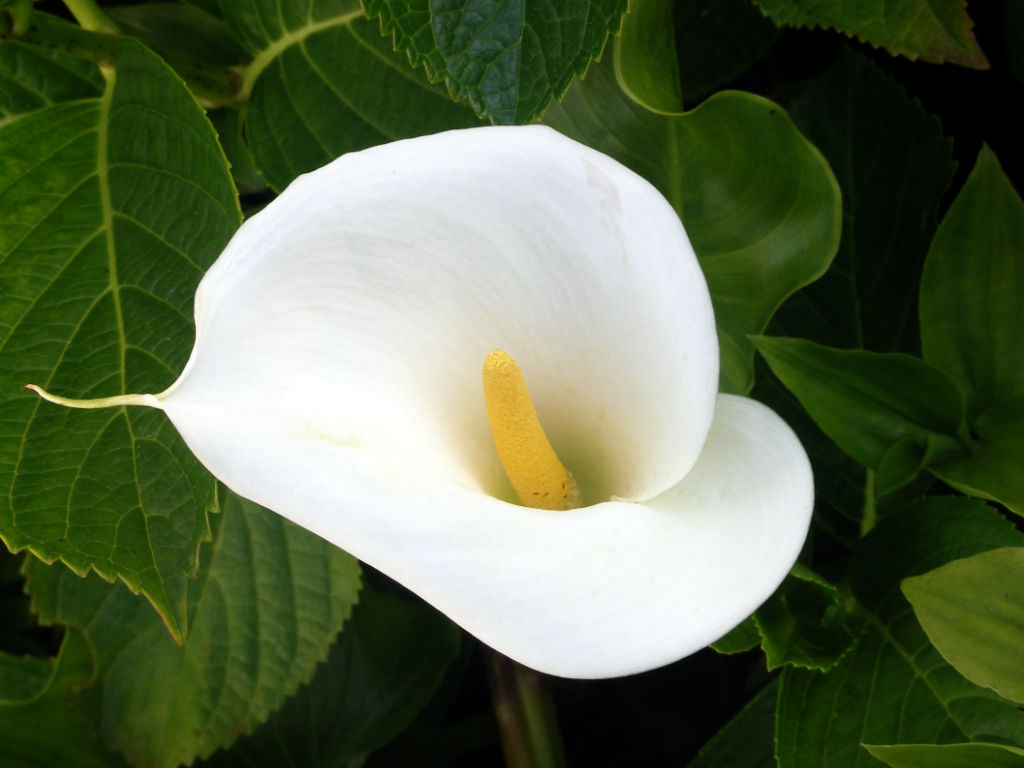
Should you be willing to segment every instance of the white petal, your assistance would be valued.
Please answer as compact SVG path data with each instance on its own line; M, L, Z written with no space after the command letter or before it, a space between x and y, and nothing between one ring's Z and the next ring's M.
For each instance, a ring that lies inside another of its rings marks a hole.
M402 476L381 477L360 447L309 439L289 423L260 418L240 420L225 407L179 412L175 418L196 454L232 488L317 533L407 585L487 644L528 666L554 675L589 678L623 675L655 668L698 650L733 627L774 591L794 562L807 532L813 500L812 478L806 455L793 433L772 411L750 399L720 394L708 439L695 467L680 484L647 503L608 502L581 509L554 512L526 509L439 481L431 489L403 487Z
M552 444L581 486L585 500L650 498L674 484L695 462L710 422L718 376L717 343L707 288L688 240L673 210L652 186L615 161L541 126L469 129L404 141L351 154L297 180L277 200L245 224L204 279L197 296L197 345L181 380L164 395L167 410L186 434L191 429L174 414L201 404L229 408L238 421L266 418L290 425L311 440L361 446L381 468L411 486L441 479L495 495L507 494L506 482L492 446L481 391L480 368L489 350L501 347L519 362Z

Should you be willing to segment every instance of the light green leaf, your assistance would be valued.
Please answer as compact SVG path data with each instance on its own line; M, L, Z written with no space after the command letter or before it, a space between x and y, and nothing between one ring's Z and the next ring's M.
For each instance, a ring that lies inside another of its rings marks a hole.
M93 569L108 579L119 578L148 597L177 637L184 636L186 575L195 568L198 543L208 536L207 512L215 505L214 484L163 415L145 409L78 412L45 404L19 388L30 382L77 397L100 397L135 391L159 392L177 378L193 342L192 297L198 280L240 222L237 201L216 135L182 82L154 55L127 37L118 43L117 63L100 98L56 104L0 128L0 366L0 494L7 499L0 514L0 536L14 552L27 548L48 562L58 558L80 573Z
M971 452L964 456L929 468L932 473L953 487L967 494L999 502L1018 514L1024 516L1024 473L1020 472L1024 464L1024 398L1017 398L991 408L976 420L972 428L978 440L971 445Z
M258 725L313 675L316 665L323 660L355 601L359 582L358 564L350 556L274 514L228 492L218 517L215 541L202 547L200 572L189 592L190 633L182 646L173 642L149 607L120 584L111 585L93 577L81 579L65 569L33 563L27 568L28 585L41 622L67 624L82 630L97 660L99 680L87 693L88 711L97 713L104 738L123 752L133 765L168 768L211 753Z
M860 0L854 3L836 3L829 0L753 0L778 25L833 28L845 34L855 36L874 46L884 47L894 54L936 63L952 63L975 68L988 68L988 63L972 32L973 23L965 10L966 0Z
M823 152L838 180L843 196L843 231L838 255L826 274L787 301L773 319L773 335L797 335L835 347L919 353L919 339L915 299L925 256L937 222L937 210L953 174L952 141L944 136L941 123L909 97L902 86L864 56L845 48L831 67L821 76L801 87L799 97L788 105L796 126Z
M928 253L920 286L920 316L923 358L944 371L966 392L968 419L972 422L987 409L1024 395L1024 304L1019 300L1024 293L1024 205L990 149L983 147L971 174L941 222Z
M39 681L34 692L23 697L10 696L10 687L0 688L0 763L7 768L51 768L55 766L74 766L78 768L123 768L126 764L103 744L99 734L71 704L71 698L77 689L90 683L94 676L94 661L87 643L79 632L71 630L66 633L59 655L44 665L49 673ZM34 679L39 676L39 661L34 659L14 659L0 655L0 667L12 673L10 667L19 663L26 668L24 674Z
M903 581L901 588L930 640L948 662L973 683L991 688L1006 698L1024 704L1024 668L1021 664L1021 655L1024 648L1024 603L1021 599L1021 590L1024 585L1024 547L1011 547L992 550L947 564L929 572Z
M506 0L364 0L368 16L380 19L382 31L393 36L395 49L406 53L415 66L424 68L432 81L444 80L453 99L470 104L479 115L499 124L526 124L541 114L553 98L561 97L575 76L583 75L591 61L599 57L609 35L617 33L627 0Z
M333 768L364 756L387 743L407 726L435 692L447 668L459 652L461 633L456 626L429 606L364 588L351 618L311 683L301 689L261 728L201 765L205 768L231 768L238 765L275 767L289 764L306 768Z
M837 588L816 573L798 563L769 600L757 610L754 616L769 670L785 666L795 666L810 669L827 670L833 667L853 644L853 637L846 625L843 606Z
M858 768L879 765L861 746L865 743L883 744L956 743L981 737L1024 743L1024 712L986 688L977 687L962 677L932 647L898 588L903 578L929 571L950 561L1000 547L1024 545L1024 537L995 510L978 501L957 497L936 497L888 515L862 540L851 563L849 578L864 626L855 648L828 674L787 667L782 675L777 724L777 755L780 768Z
M880 493L887 493L912 480L923 467L965 452L958 439L963 427L963 407L960 392L942 373L916 358L902 354L833 349L801 339L762 337L754 341L774 373L796 396L821 429L847 453L864 466L877 470Z
M683 105L679 67L677 58L673 12L676 4L671 0L633 0L623 20L620 32L614 39L613 53L616 78L623 91L637 103L651 111L663 114L682 113Z
M1024 768L1024 749L998 744L978 743L936 745L930 744L882 745L864 745L866 749L874 756L894 768Z
M753 615L751 615L725 635L709 646L717 652L723 654L733 654L746 652L758 647L761 642L761 635Z
M774 733L776 702L779 686L777 677L759 691L746 705L707 742L687 768L775 768L774 749Z
M780 106L754 95L740 92L720 92L694 110L675 117L650 113L622 94L609 64L592 67L586 79L572 87L563 102L549 109L545 121L562 132L620 160L657 186L674 206L685 225L709 283L722 350L722 390L745 393L753 382L753 346L747 336L761 332L779 305L792 293L824 273L838 248L840 217L839 190L825 160L799 133Z
M96 66L56 51L50 51L9 40L0 41L0 127L17 117L59 102L98 96L104 86Z
M300 4L277 0L222 0L226 22L254 58L243 72L243 95L252 92L247 109L246 131L258 169L271 187L280 190L301 173L320 167L341 154L392 140L479 124L471 109L453 103L442 86L431 86L423 74L411 68L405 55L392 51L389 39L380 35L379 24L365 18L357 0L312 0Z

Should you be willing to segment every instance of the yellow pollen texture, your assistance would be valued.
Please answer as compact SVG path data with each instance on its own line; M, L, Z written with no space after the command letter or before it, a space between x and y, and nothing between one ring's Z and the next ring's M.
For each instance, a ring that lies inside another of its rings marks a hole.
M540 509L563 510L578 506L579 494L574 480L555 454L541 426L521 372L514 360L502 350L493 350L487 357L483 366L483 386L490 427L499 458L508 478L522 505Z

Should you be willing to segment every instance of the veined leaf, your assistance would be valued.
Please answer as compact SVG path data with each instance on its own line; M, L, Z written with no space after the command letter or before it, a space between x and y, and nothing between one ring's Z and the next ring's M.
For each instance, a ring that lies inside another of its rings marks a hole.
M380 34L377 23L366 19L357 0L311 0L305 4L278 0L222 0L225 21L254 58L243 72L243 94L252 91L246 114L246 130L257 168L271 187L280 190L301 173L320 167L341 154L397 139L479 124L471 109L453 103L443 87L430 85L423 74L411 68L405 56L392 50L389 39Z
M727 723L707 742L687 768L776 768L773 751L776 702L779 686L777 677L762 689Z
M459 649L461 630L425 603L403 599L364 588L354 613L312 681L289 700L266 724L225 751L202 763L203 768L292 765L307 768L332 768L357 762L401 732L429 700Z
M591 61L599 56L608 37L617 31L628 2L624 0L446 0L364 0L368 15L381 20L382 31L392 34L396 50L405 52L415 66L423 66L432 81L444 80L454 99L468 103L482 116L501 124L527 123L540 115L553 98L561 97L575 76L583 75Z
M882 745L865 745L866 749L874 756L894 768L1024 768L1024 749L999 744L981 743L935 745L931 744Z
M924 259L937 223L937 210L953 174L952 141L944 137L941 123L907 95L902 86L865 57L845 48L829 70L800 89L800 96L788 105L794 122L824 154L837 178L843 197L843 230L838 255L826 274L791 298L774 317L773 335L804 337L834 347L868 349L877 352L920 353L915 301Z
M98 680L85 694L88 711L97 713L104 738L123 752L133 765L169 768L210 754L263 721L313 675L316 665L323 660L355 602L360 578L357 562L347 554L271 512L227 492L213 543L202 546L200 572L189 594L190 633L182 646L173 642L147 604L119 584L108 584L92 576L82 579L65 569L32 561L26 569L30 593L41 622L71 625L84 633L98 664Z
M777 25L820 27L830 27L848 35L853 35L875 46L882 46L894 54L936 63L953 63L976 68L988 68L988 63L972 32L973 23L965 10L966 0L860 0L854 3L836 3L829 0L753 0Z
M780 768L858 768L879 765L862 747L863 743L884 744L956 743L984 737L1021 743L1024 738L1024 714L1009 702L961 677L929 642L898 587L903 578L925 572L950 561L1000 547L1024 545L1024 537L997 512L980 502L960 497L932 498L884 517L861 542L851 564L850 580L864 626L853 651L827 674L788 667L783 673L778 709L776 754Z
M57 51L49 51L10 40L0 41L0 127L21 115L64 101L98 96L103 87L102 78L95 66Z
M95 676L94 661L87 643L78 631L71 630L66 633L59 655L49 662L43 662L47 674L39 680L39 661L30 657L23 659L0 658L0 664L9 674L15 671L10 667L21 666L25 674L33 679L35 690L23 696L13 696L10 685L0 688L0 763L11 768L42 768L46 766L66 765L84 768L123 768L127 764L103 744L97 729L93 728L73 706L71 699L76 689L89 684Z
M199 279L239 223L240 213L225 162L213 130L180 79L154 55L129 38L118 42L117 61L99 98L57 104L17 119L0 129L0 399L0 492L7 501L0 512L0 536L13 551L27 548L46 561L61 560L81 574L92 569L108 579L117 577L149 598L176 637L184 636L186 575L195 568L198 543L209 535L207 513L215 504L214 484L163 415L145 409L81 412L52 407L19 389L30 382L77 397L101 397L133 391L160 391L174 380L187 358L192 343L192 296Z
M610 64L592 67L586 79L572 87L563 102L550 108L544 120L562 132L614 157L648 179L665 194L681 217L704 270L713 299L721 349L721 385L724 391L746 393L753 383L753 346L747 336L761 332L779 305L795 291L824 273L838 248L840 220L839 190L826 162L777 105L752 94L731 91L716 94L694 110L674 117L654 114L627 98L618 87Z
M1024 603L1021 599L1021 590L1024 586L1024 547L1010 547L992 550L947 564L929 572L903 581L901 588L932 643L949 663L974 683L991 688L1006 698L1024 705L1024 669L1021 664L1021 650L1024 646Z

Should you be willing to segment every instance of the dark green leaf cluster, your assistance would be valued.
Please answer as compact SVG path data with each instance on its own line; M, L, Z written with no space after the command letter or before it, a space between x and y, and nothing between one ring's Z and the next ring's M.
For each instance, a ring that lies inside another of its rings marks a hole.
M405 137L482 124L542 121L634 168L664 194L685 224L709 283L721 345L721 389L760 398L786 417L809 452L815 469L816 521L800 561L773 597L705 654L630 681L552 683L570 764L811 768L859 766L1024 766L1024 533L1024 213L1019 161L1003 127L983 113L985 78L1000 77L1000 106L1023 97L1024 14L1008 1L986 18L1000 37L977 36L963 0L833 3L810 0L731 0L714 4L635 0L587 0L206 0L101 6L90 0L43 5L0 1L0 489L0 585L0 764L13 766L480 765L500 755L480 655L445 618L369 574L346 554L215 483L160 412L125 407L83 412L47 406L20 388L29 383L86 398L161 391L175 381L192 348L194 288L243 218L301 174L350 151ZM943 90L954 81L976 91L971 109L944 107Z

